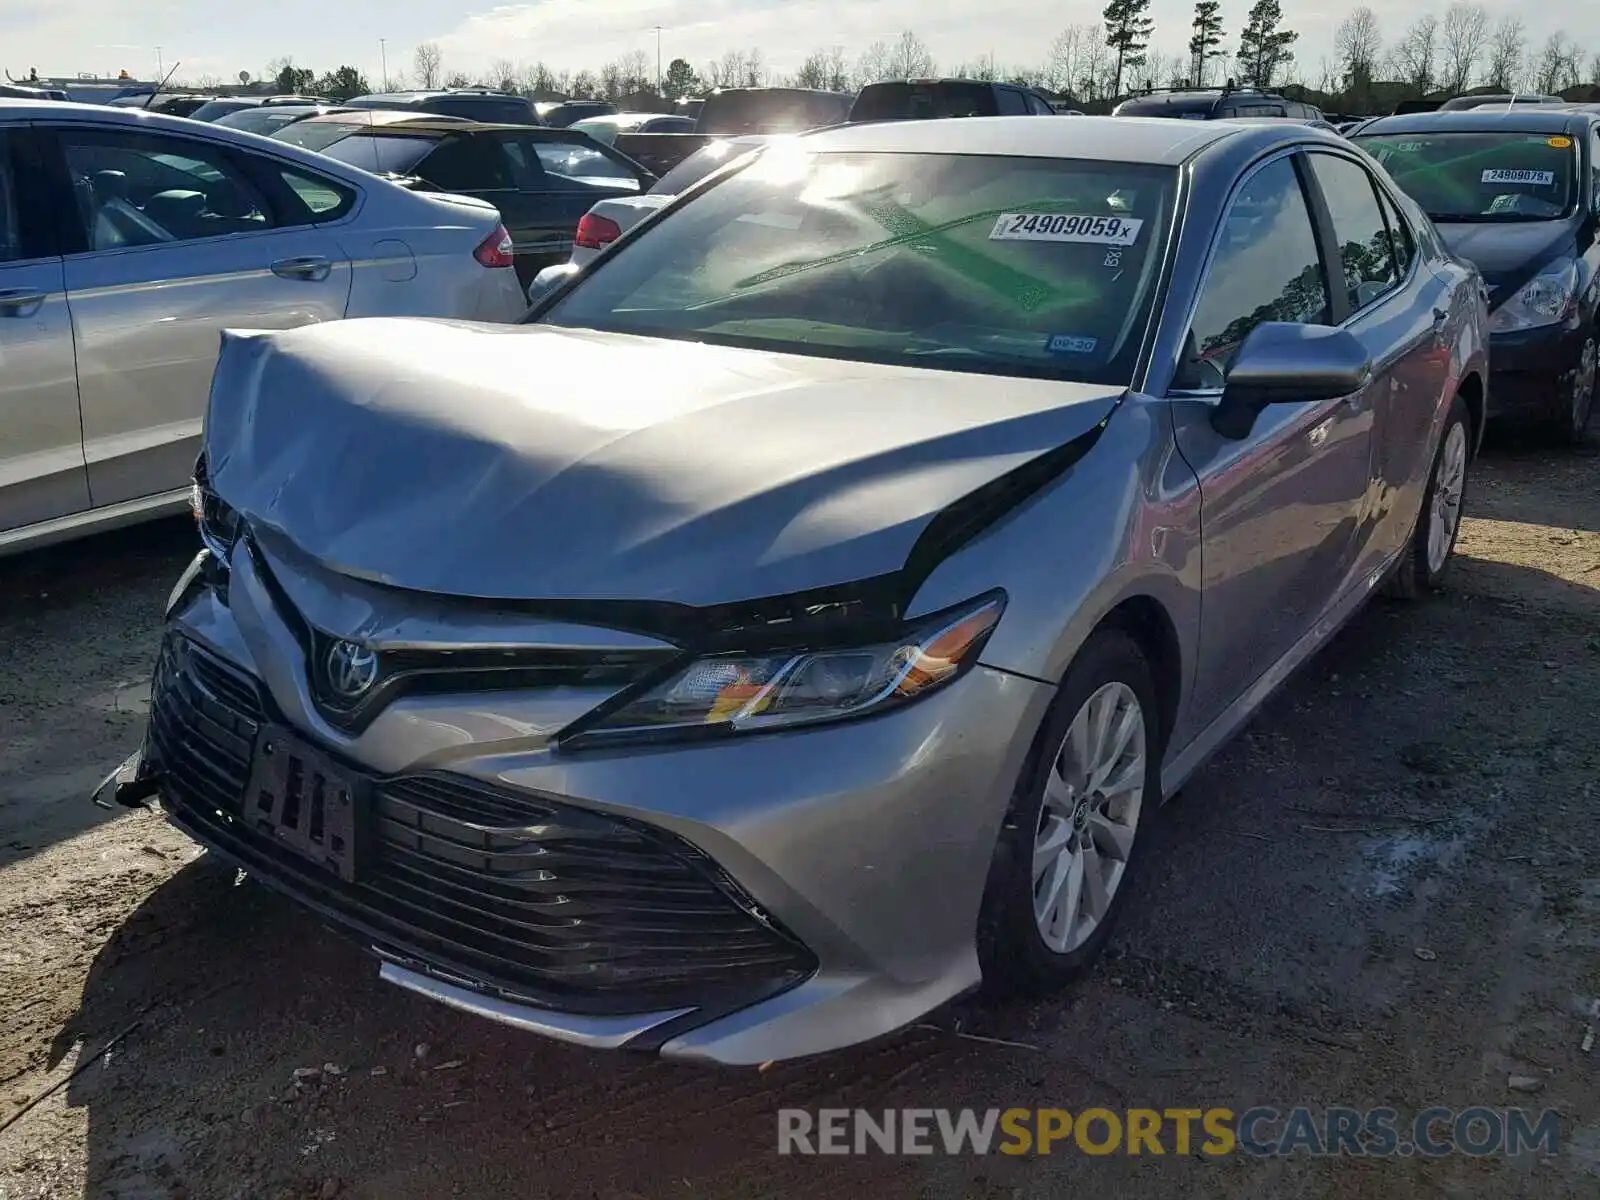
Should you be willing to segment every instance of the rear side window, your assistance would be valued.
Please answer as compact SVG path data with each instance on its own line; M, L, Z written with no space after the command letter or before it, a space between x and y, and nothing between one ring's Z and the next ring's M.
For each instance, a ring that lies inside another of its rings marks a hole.
M1401 278L1405 277L1416 254L1415 238L1408 224L1396 205L1380 187L1378 194L1390 232L1390 242L1397 270Z
M1372 180L1366 170L1346 158L1315 152L1308 157L1327 204L1339 249L1351 312L1355 313L1373 304L1397 286L1399 278L1390 243L1388 229Z
M11 152L8 133L0 129L0 263L17 261L23 257L21 236L19 192L11 160Z
M279 173L284 183L299 199L310 215L311 224L337 220L346 215L355 203L355 191L325 177L295 170L284 170Z
M499 140L488 137L453 136L446 139L429 155L418 164L416 172L429 183L448 191L508 190L517 186L512 164Z
M640 188L640 181L634 173L599 150L581 143L529 138L527 145L535 153L547 176L546 185L560 186L573 183L635 191Z
M1012 88L998 88L997 94L999 113L1003 115L1025 115L1028 110L1022 93Z
M1030 94L1027 98L1030 111L1037 115L1055 115L1054 109L1041 97Z
M524 124L537 124L537 118L527 101L510 98L480 97L432 97L418 106L425 111L460 117L483 123Z
M437 144L434 138L415 136L403 136L366 133L358 127L354 133L348 131L338 140L322 149L322 154L376 174L410 175L418 164Z

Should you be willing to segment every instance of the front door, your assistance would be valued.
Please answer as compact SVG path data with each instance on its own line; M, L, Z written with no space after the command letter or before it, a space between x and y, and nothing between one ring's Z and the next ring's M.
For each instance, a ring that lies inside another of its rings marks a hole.
M91 499L97 507L183 489L192 472L222 330L229 328L280 329L343 317L349 293L351 267L330 234L315 226L276 159L238 152L217 142L160 132L64 123L52 128L59 161L73 190L76 208L68 231L78 239L64 256L66 288L75 330L84 446Z
M90 505L82 447L71 321L66 301L62 266L40 196L34 192L40 181L29 129L20 123L0 126L0 542L6 531L74 514Z
M1192 716L1202 727L1236 699L1305 633L1331 602L1353 561L1363 502L1370 476L1372 389L1344 399L1272 405L1262 413L1248 437L1235 441L1218 435L1209 421L1233 356L1249 332L1266 320L1325 324L1334 318L1326 268L1295 159L1284 155L1256 169L1231 199L1189 329L1185 356L1170 394L1177 446L1200 480L1202 532L1202 622Z

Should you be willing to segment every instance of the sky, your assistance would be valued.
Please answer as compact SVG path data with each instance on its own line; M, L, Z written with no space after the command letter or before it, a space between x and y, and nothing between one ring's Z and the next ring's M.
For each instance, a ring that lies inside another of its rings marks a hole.
M556 70L592 67L637 50L655 56L658 25L663 61L682 56L698 67L730 50L760 49L770 68L792 72L810 51L840 44L852 58L876 39L893 40L903 28L916 30L943 69L992 55L1000 66L1041 64L1054 37L1064 25L1100 21L1101 3L988 0L981 4L934 0L553 0L496 5L449 0L289 0L241 4L220 0L0 0L0 65L20 79L33 66L44 76L123 70L147 79L179 62L178 80L210 75L232 81L242 69L257 77L269 61L285 56L320 72L349 62L377 83L385 56L390 73L409 68L415 45L431 41L440 45L446 70L474 74L501 58L526 63L542 60ZM1558 28L1585 46L1587 59L1600 49L1600 2L1545 6L1540 13L1518 0L1484 0L1494 16L1521 12L1533 47ZM1302 33L1296 51L1304 78L1315 84L1321 57L1333 57L1333 31L1352 5L1341 0L1284 0L1285 25ZM1153 0L1156 29L1151 51L1180 54L1188 36L1191 0ZM1428 6L1414 2L1400 8L1369 0L1388 38ZM1230 45L1248 10L1250 0L1223 0Z

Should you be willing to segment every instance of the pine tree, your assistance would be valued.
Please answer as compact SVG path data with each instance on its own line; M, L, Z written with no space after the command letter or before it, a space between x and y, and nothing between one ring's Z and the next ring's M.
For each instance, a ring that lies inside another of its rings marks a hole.
M1149 14L1151 0L1111 0L1103 14L1106 30L1106 45L1117 54L1112 96L1120 95L1124 69L1142 66L1154 24Z
M1271 87L1273 78L1281 68L1294 60L1294 54L1290 48L1299 38L1298 32L1281 29L1282 13L1279 0L1257 0L1249 13L1247 23L1240 35L1238 58L1245 81L1253 87L1264 89Z
M1188 46L1191 60L1190 76L1194 86L1205 87L1208 61L1212 59L1223 57L1224 53L1220 48L1223 34L1223 23L1220 13L1220 0L1200 0L1195 6L1191 38Z

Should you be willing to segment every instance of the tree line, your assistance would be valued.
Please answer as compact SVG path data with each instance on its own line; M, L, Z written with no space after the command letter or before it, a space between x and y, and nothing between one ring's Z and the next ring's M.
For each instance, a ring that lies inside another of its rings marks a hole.
M1042 63L998 65L991 57L941 65L913 29L852 54L840 44L817 49L793 73L774 71L760 49L732 50L698 66L676 57L662 69L641 49L592 69L569 70L501 57L475 73L447 68L437 43L415 46L410 67L378 82L378 89L482 87L543 99L602 99L648 110L719 87L784 85L846 92L879 80L947 75L978 80L1002 80L1039 88L1089 111L1101 110L1131 92L1163 87L1206 87L1232 80L1237 86L1291 90L1333 112L1384 112L1401 99L1473 89L1559 93L1600 85L1600 50L1588 51L1562 30L1534 45L1516 14L1493 20L1485 5L1467 0L1415 15L1402 27L1387 32L1373 8L1363 5L1350 12L1336 29L1333 47L1313 68L1296 57L1299 33L1287 25L1279 0L1254 0L1235 30L1220 0L1196 0L1190 25L1162 41L1150 12L1151 0L1109 0L1101 22L1069 25L1055 36ZM285 56L268 65L266 76L280 92L345 99L374 89L356 68L346 65L321 75Z

